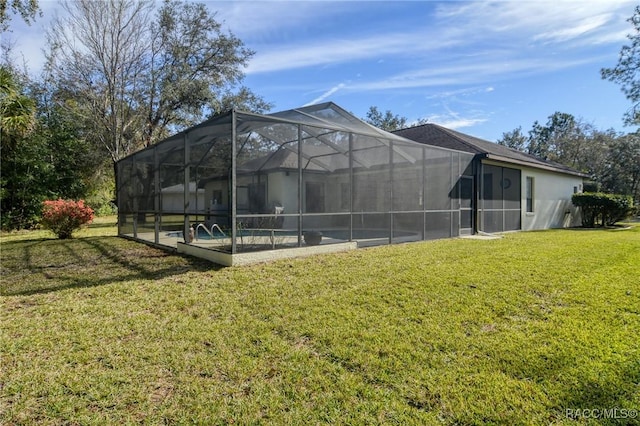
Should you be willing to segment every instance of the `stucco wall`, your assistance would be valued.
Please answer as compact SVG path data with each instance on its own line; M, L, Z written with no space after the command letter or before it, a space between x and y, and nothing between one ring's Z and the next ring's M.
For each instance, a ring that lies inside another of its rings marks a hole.
M583 178L579 177L530 168L522 167L521 171L522 205L522 230L532 230L567 227L580 225L580 214L570 201L574 192L574 188L581 193ZM526 212L526 177L534 177L534 199L533 212Z
M285 214L298 214L298 175L295 171L287 173L283 171L270 173L268 176L268 202L271 203L277 202L283 206ZM338 174L331 176L312 173L303 173L303 192L301 201L303 208L303 212L306 204L306 195L304 189L306 182L319 182L324 184L324 199L323 212L328 213L346 211L340 209L341 183L348 182L349 176L346 174ZM296 228L298 219L295 217L285 217L283 228ZM310 219L306 219L308 223L313 221Z
M162 210L166 212L180 212L184 211L184 196L183 189L181 188L180 192L171 192L167 191L162 193ZM191 191L189 195L189 209L192 211L204 212L205 207L205 190L199 189L196 196L196 191ZM197 206L195 205L197 200Z
M287 173L283 171L270 173L268 176L267 201L268 204L275 203L280 204L284 209L284 214L296 214L298 211L298 174L293 172ZM297 228L297 217L285 217L283 224L283 228L293 229Z

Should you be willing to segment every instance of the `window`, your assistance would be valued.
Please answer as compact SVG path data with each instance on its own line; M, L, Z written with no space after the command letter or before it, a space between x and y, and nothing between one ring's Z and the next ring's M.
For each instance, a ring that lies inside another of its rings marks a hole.
M348 211L350 210L351 203L350 190L350 184L348 183L341 183L341 201L340 206L341 210Z
M261 213L265 211L266 207L266 185L263 181L258 183L250 183L248 186L248 193L249 211L252 213Z
M534 205L533 201L534 197L534 178L527 175L526 180L526 212L534 212Z
M306 182L306 213L321 213L325 211L324 207L325 201L324 183L320 182Z

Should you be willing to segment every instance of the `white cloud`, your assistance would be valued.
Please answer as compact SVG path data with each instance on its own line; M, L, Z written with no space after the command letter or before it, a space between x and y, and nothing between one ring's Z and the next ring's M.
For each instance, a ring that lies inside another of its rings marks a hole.
M206 3L212 11L216 11L216 19L221 22L236 35L246 42L269 40L274 35L280 36L290 34L291 38L299 37L304 34L304 29L323 20L329 20L336 16L347 12L357 6L349 2L332 2L330 7L322 1L254 1L207 1Z
M471 60L451 64L443 62L436 67L428 67L416 69L371 81L355 83L348 87L352 90L382 90L405 89L454 85L460 86L485 84L494 81L554 71L573 67L598 61L603 58L593 57L577 59L567 58L559 58L551 56L546 58L508 58L490 57L479 61Z
M586 45L597 45L614 43L619 44L625 43L628 39L626 38L630 31L626 29L621 30L609 32L603 32L596 34L592 34L588 35L583 38L583 43Z
M318 97L304 105L305 106L313 105L319 103L323 101L335 93L339 90L345 87L345 83L341 83L337 85L328 90Z
M627 18L632 9L632 1L604 1L558 1L554 2L526 1L476 2L467 3L449 2L437 5L434 13L423 27L412 25L409 31L382 32L375 35L345 31L337 37L322 33L306 35L306 39L291 39L282 44L267 44L256 47L257 52L246 70L247 74L271 73L320 66L359 66L368 71L365 75L373 77L348 86L351 90L396 90L447 85L491 84L502 78L552 72L594 62L603 58L581 55L578 47L617 42L628 32ZM304 6L297 3L286 3L294 15L300 16L301 22L307 22L309 11L314 10L321 14L317 19L329 16L324 2L305 2ZM266 2L274 9L285 10L278 2ZM259 10L270 9L258 3ZM284 26L293 25L290 18ZM408 63L413 68L403 71ZM350 1L352 8L359 3ZM402 67L392 66L401 63Z
M462 96L470 96L475 95L481 93L487 93L492 92L496 89L492 86L486 87L472 86L474 87L467 87L460 89L456 90L442 91L426 96L426 99L439 99L456 98Z
M577 25L554 30L534 36L534 39L539 40L560 41L564 41L576 38L582 36L586 33L591 32L602 27L611 20L613 15L608 13L609 14L598 15L586 18L575 24Z
M469 118L455 117L444 115L431 115L427 117L429 123L433 123L454 130L462 128L469 127L486 122L489 119L483 118Z
M469 111L464 115L451 109L448 105L445 104L441 107L446 111L443 113L427 115L428 122L437 124L452 129L458 129L472 126L486 122L488 119L485 113L478 111Z
M450 2L439 5L436 16L443 22L468 34L475 34L479 37L495 34L509 33L518 38L538 38L559 41L564 41L582 36L585 32L597 30L609 31L611 26L624 25L636 2L632 0L541 1L529 0L523 1L479 2L465 3Z
M377 35L358 38L321 39L320 41L296 43L267 48L259 51L251 61L246 71L248 74L255 73L279 71L314 66L373 59L388 55L395 56L406 56L417 53L451 47L456 42L450 41L425 41L422 33L398 33L392 34ZM385 59L377 59L377 63L382 63Z
M356 104L373 95L371 104L384 105L409 96L416 105L428 98L439 106L421 111L429 120L451 128L469 127L495 119L490 113L465 109L480 102L491 102L487 94L507 80L537 75L553 75L554 71L576 68L606 60L614 64L620 47L631 28L626 19L630 16L637 1L552 1L444 2L397 2L398 5L421 5L423 25L414 16L398 14L395 18L410 21L388 24L390 18L380 12L378 21L358 20L360 11L373 9L382 5L392 12L395 2L252 1L206 1L212 11L218 11L217 19L256 53L245 70L255 92L270 94L272 101L299 105L314 97L309 104L322 102L338 92L344 100L351 94ZM39 69L44 60L41 50L45 42L37 24L14 34L21 50L32 69ZM47 5L46 18L57 8L57 2L41 1ZM441 108L445 101L461 109L458 114ZM412 116L419 113L407 113L399 103L396 112ZM351 25L335 26L336 19ZM596 46L605 46L609 51L591 49Z

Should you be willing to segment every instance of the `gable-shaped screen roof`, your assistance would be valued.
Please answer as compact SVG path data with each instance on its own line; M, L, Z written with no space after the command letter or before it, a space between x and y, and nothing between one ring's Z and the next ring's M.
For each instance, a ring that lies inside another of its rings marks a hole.
M394 131L395 134L420 143L476 154L488 159L549 170L583 177L587 177L587 175L567 166L547 160L495 143L429 123L427 124Z
M127 159L133 156L139 156L142 152L154 150L156 146L165 149L174 145L176 150L180 150L184 140L188 134L189 144L209 143L213 139L224 136L230 136L232 123L235 117L238 126L237 133L254 132L265 135L264 130L276 123L301 124L307 126L307 133L313 133L312 128L341 132L351 133L374 138L385 143L393 141L412 144L416 142L375 127L357 118L339 106L331 102L313 105L268 114L253 113L239 110L232 110L216 115L201 123L181 131L153 145L131 154L123 159ZM282 143L289 140L269 135L275 143ZM311 134L319 140L325 139L320 135Z
M333 129L392 140L396 140L407 141L404 137L383 130L369 124L357 118L342 108L332 102L328 102L320 104L312 105L279 112L267 115L291 122L306 124L317 127Z

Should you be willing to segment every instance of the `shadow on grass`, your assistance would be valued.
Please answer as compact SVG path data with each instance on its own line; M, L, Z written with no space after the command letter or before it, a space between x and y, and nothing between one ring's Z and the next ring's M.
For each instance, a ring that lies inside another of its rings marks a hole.
M159 280L193 271L201 272L221 269L221 266L199 259L171 253L139 243L127 241L118 237L89 237L66 240L46 239L39 239L16 241L3 246L3 279L0 288L0 295L30 295L48 293L74 288L92 287L127 281L142 280Z
M588 231L596 232L598 231L602 232L623 231L633 230L636 225L630 224L620 224L612 226L582 227L579 226L577 227L563 228L564 229L574 231L581 231L590 232Z
M524 356L513 361L507 367L503 365L499 367L504 373L519 380L549 383L551 388L560 386L560 390L553 398L549 421L571 418L567 413L574 413L578 410L597 410L601 413L605 410L622 409L626 411L636 408L638 403L637 385L640 381L640 361L631 355L631 349L627 358L619 364L596 358L591 360L592 364L586 363L576 369L577 353L569 349L559 347L555 353L546 353L531 357ZM598 424L628 424L629 418L599 418ZM586 349L597 353L597 349ZM603 371L594 371L597 367ZM608 365L601 367L603 363Z
M92 223L88 226L89 229L100 228L114 228L114 231L117 226L117 221L113 220L115 221L110 222Z
M640 383L640 361L635 359L629 359L625 365L619 367L616 375L610 374L603 377L592 377L582 382L565 395L561 402L560 410L566 417L566 413L574 413L578 410L598 410L598 424L616 425L639 424L637 418L628 414L634 410L637 416L638 400L637 387L636 383Z

